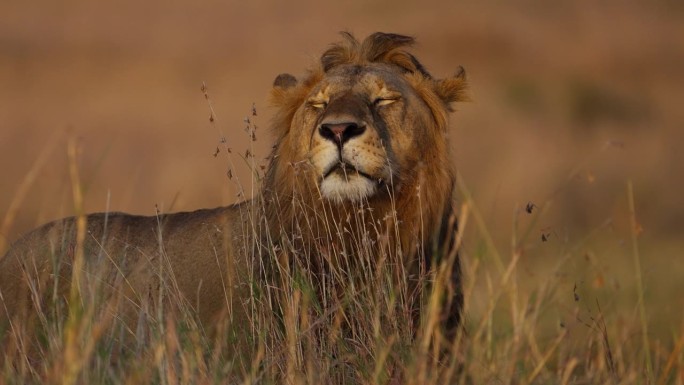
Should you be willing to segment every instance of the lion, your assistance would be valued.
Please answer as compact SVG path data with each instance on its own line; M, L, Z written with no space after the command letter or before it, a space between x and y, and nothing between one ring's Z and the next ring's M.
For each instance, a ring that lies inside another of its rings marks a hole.
M436 80L406 48L414 43L413 37L377 32L361 41L343 32L344 41L331 45L302 79L284 73L275 78L271 98L276 110L272 125L275 141L260 191L253 199L225 207L143 217L120 213L101 213L56 220L28 233L15 242L0 261L0 323L14 330L23 326L21 321L60 304L64 309L99 290L110 293L108 307L114 302L129 326L127 332L134 335L141 316L156 317L151 306L163 302L159 293L167 286L166 296L177 299L173 303L194 313L203 325L211 325L220 317L230 317L235 322L248 322L248 302L256 296L255 277L269 277L289 263L305 263L319 297L325 297L325 287L349 285L343 275L329 274L334 269L350 274L373 265L363 261L393 258L403 264L404 281L431 270L440 259L453 253L456 235L454 193L455 172L449 158L447 135L448 115L454 103L465 99L466 81L462 67L454 76ZM450 282L441 312L444 333L450 335L459 327L463 300L458 257L450 265ZM409 314L418 321L421 307L419 299ZM424 282L414 285L418 292L425 287Z

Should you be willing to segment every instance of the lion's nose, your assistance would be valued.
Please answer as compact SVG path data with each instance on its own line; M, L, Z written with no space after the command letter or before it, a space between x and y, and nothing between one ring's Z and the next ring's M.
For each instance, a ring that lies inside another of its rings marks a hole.
M319 132L321 136L334 142L341 146L351 138L361 135L365 130L365 125L363 126L353 122L346 122L344 123L325 123L320 125Z

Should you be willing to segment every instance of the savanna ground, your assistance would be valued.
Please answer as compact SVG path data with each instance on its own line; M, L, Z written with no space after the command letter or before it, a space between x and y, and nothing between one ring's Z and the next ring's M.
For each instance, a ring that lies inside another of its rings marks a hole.
M446 75L462 64L469 74L473 102L460 105L452 118L453 159L460 172L459 198L464 232L461 252L466 278L466 337L456 342L456 353L433 368L422 339L413 343L382 331L377 302L367 302L369 344L359 346L327 338L332 349L349 351L351 356L306 357L306 312L291 314L284 328L282 351L292 353L276 365L263 362L268 352L254 353L252 368L231 368L228 345L202 339L192 322L162 325L135 357L122 357L113 365L106 335L93 328L86 312L65 325L55 320L45 337L44 360L28 365L15 345L0 346L0 353L14 363L0 368L0 383L200 383L289 381L295 383L316 382L345 370L366 383L387 383L399 370L407 383L454 383L684 384L684 239L683 181L684 111L684 7L678 2L512 2L505 6L489 2L348 2L335 8L320 2L154 2L85 3L7 2L0 3L0 222L0 249L29 229L48 220L84 211L124 211L146 215L227 204L240 200L238 178L249 196L253 183L249 167L237 156L251 150L258 170L269 149L267 90L279 72L300 73L342 29L363 36L376 30L417 35L416 54L435 75ZM84 201L74 204L71 166L78 166ZM210 124L208 103L199 88L205 82L217 119ZM256 125L256 142L245 131L245 115ZM302 298L292 291L292 308L305 309ZM77 145L72 163L67 155L68 142Z

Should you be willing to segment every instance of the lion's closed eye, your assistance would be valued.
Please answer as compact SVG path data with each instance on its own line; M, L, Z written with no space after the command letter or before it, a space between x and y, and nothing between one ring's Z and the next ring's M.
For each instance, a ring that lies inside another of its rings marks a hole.
M373 105L376 107L380 107L389 105L396 102L400 100L400 96L390 96L386 97L379 97L373 100Z
M323 109L327 107L327 102L323 100L309 100L308 103L309 106L316 109Z

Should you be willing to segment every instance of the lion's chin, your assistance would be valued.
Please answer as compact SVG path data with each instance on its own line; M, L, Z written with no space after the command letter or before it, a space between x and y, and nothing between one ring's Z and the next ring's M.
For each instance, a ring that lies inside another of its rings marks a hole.
M338 203L342 203L346 201L357 202L367 198L376 193L377 188L377 184L365 177L360 175L342 175L332 174L322 180L320 187L321 193L324 198Z

